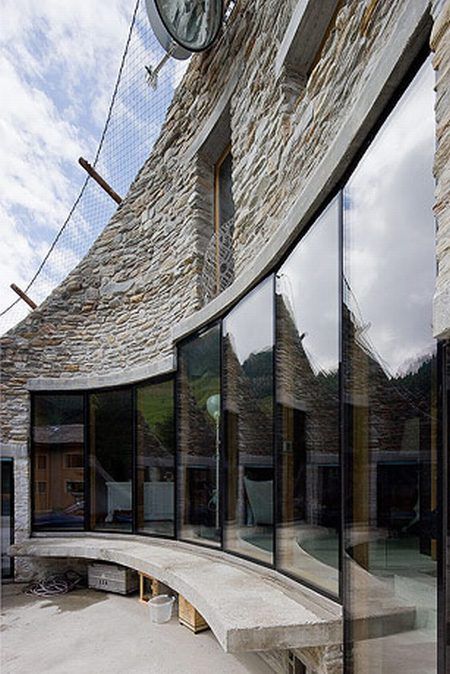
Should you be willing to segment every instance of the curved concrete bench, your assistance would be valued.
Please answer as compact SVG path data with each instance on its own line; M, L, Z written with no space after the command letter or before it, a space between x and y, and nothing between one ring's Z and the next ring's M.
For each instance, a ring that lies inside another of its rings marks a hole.
M73 534L69 536L35 537L11 546L11 555L28 557L79 558L114 562L151 575L185 597L204 617L223 649L228 652L262 651L311 647L324 647L342 642L342 628L341 607L334 602L276 572L246 561L242 561L225 553L175 541L149 539L136 536Z

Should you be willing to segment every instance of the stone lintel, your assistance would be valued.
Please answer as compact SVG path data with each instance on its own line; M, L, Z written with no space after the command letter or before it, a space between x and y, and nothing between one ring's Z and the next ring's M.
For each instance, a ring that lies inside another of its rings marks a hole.
M123 385L135 383L162 375L169 374L175 371L176 367L174 356L170 356L163 359L136 368L124 369L106 374L92 373L82 376L53 378L39 377L27 380L27 389L34 392L43 391L60 391L85 390Z
M450 283L449 285L435 294L433 305L433 333L435 338L443 340L446 340L450 339Z
M294 72L301 80L305 80L310 72L331 20L339 3L338 0L298 0L280 46L275 61L275 75L277 79L284 69Z
M6 443L0 442L0 458L27 459L28 457L28 444L23 442L10 442Z

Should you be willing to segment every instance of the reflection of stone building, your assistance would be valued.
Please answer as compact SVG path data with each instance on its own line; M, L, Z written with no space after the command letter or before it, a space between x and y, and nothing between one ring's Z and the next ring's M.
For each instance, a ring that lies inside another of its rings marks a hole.
M358 450L349 469L352 473L354 520L364 526L385 528L386 536L412 535L420 537L420 551L425 554L434 554L432 543L435 525L436 494L431 491L432 475L436 468L436 449L431 443L436 417L436 402L430 399L431 384L435 374L435 356L431 355L409 373L389 376L353 313L344 305L344 336L347 368L343 373L344 386L349 396L344 405L353 442L358 442ZM360 476L362 469L369 476L363 481Z
M368 491L365 495L357 494L355 499L366 508L360 512L361 521L374 526L386 526L395 533L421 518L424 535L423 549L429 548L424 529L433 526L431 521L434 508L431 498L429 473L432 469L431 436L432 412L429 394L434 365L433 359L426 360L415 371L390 379L368 343L360 339L361 329L355 327L355 317L345 310L346 337L352 369L344 373L344 388L351 393L351 400L347 400L346 413L352 415L354 428L364 435L371 468ZM280 479L283 485L282 518L285 523L297 519L328 526L338 526L339 516L339 385L337 372L315 372L309 360L291 313L282 296L277 295L277 329L276 374L281 434L279 452ZM421 467L421 484L417 483L419 463ZM363 484L355 474L354 485ZM359 471L356 461L352 469Z
M160 437L157 428L152 428L142 412L138 409L136 419L136 440L138 451L138 460L142 457L142 464L148 468L155 467L160 468L162 472L166 469L170 470L173 469L174 455L174 438ZM167 424L173 425L173 415L168 415L167 420Z
M229 523L239 522L241 526L250 522L250 507L251 495L248 491L252 489L256 492L253 498L252 518L255 523L267 525L272 524L272 517L267 517L257 505L258 483L265 483L260 488L262 497L271 504L273 487L273 445L273 357L271 348L249 355L245 361L241 363L233 347L233 337L227 334L224 338L223 351L223 385L226 443L227 450L225 463L226 467L227 496L226 519Z
M331 372L315 372L303 345L304 337L300 335L291 312L282 295L277 295L277 331L276 374L280 431L279 463L280 479L283 486L282 517L284 523L301 519L312 525L322 525L336 529L339 525L340 511L339 426L338 369Z
M224 400L225 412L229 419L233 415L238 419L236 445L239 449L241 462L250 465L255 462L262 466L271 466L272 460L273 395L272 386L273 377L272 373L273 367L272 352L270 348L257 354L253 353L241 364L234 350L230 336L225 336L224 341L224 362L223 366Z

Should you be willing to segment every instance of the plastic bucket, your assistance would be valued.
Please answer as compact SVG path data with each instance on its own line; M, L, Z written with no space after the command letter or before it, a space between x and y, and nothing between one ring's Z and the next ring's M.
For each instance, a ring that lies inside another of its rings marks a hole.
M159 595L147 601L152 622L160 624L167 622L171 619L173 605L176 599L172 596L166 595Z

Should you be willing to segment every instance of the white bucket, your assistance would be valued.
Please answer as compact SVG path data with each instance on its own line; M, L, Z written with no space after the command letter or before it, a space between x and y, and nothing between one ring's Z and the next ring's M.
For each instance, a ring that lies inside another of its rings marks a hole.
M164 594L150 599L147 603L149 607L151 621L159 624L167 622L171 619L173 605L175 601L175 597Z

